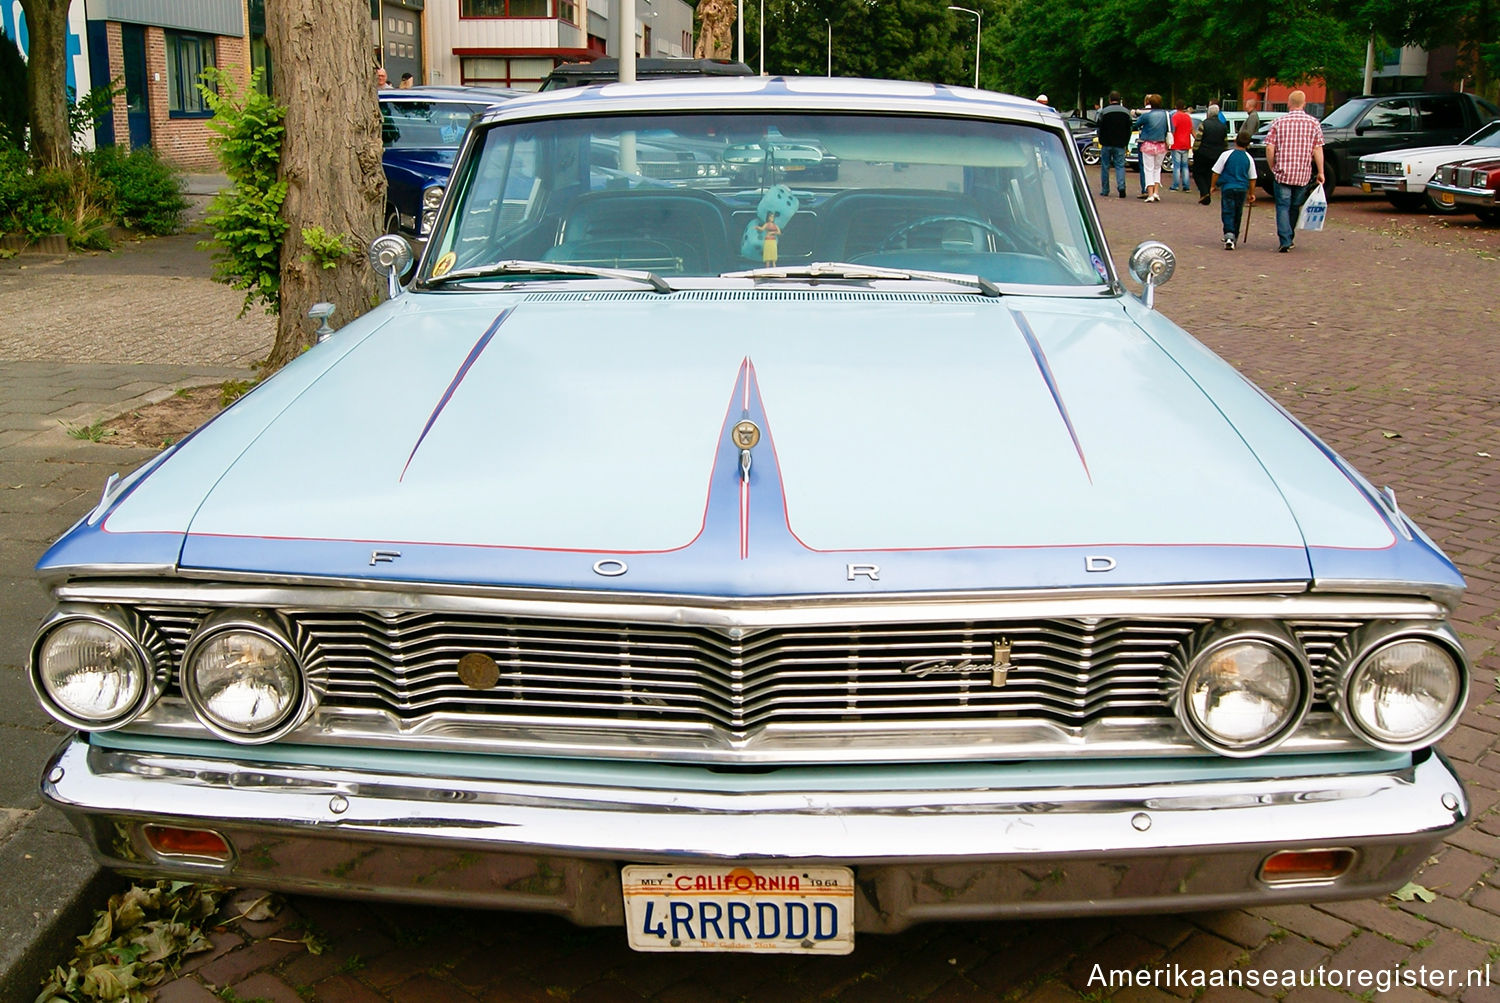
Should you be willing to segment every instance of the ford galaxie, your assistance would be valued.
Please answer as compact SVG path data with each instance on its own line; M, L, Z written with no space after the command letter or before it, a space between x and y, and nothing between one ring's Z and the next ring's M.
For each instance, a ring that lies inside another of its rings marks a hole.
M1064 120L1032 101L941 85L748 77L605 86L521 97L484 112L470 128L419 262L398 235L372 243L392 299L337 331L195 434L120 481L38 564L57 602L33 645L33 684L49 713L77 730L46 768L44 788L107 865L130 875L199 878L303 891L551 912L583 924L618 924L641 950L851 951L856 932L891 932L921 921L1171 910L1379 895L1400 885L1470 810L1456 776L1434 747L1465 706L1468 662L1448 619L1464 586L1454 567L1395 504L1242 376L1152 307L1174 257L1152 241L1130 256L1140 295L1116 271ZM633 151L676 143L735 169L668 182L638 174ZM607 179L592 169L596 144L617 158ZM805 170L822 155L839 158L836 179Z

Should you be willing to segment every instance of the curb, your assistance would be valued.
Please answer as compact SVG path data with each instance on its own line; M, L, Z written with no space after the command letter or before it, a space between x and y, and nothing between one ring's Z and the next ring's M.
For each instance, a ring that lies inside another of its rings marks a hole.
M5 873L18 894L0 914L0 1000L33 1000L43 979L54 966L66 963L74 939L90 929L93 913L123 883L121 878L98 867L80 837L68 830L66 822L53 810L45 807L33 812L15 835L0 846L0 873Z

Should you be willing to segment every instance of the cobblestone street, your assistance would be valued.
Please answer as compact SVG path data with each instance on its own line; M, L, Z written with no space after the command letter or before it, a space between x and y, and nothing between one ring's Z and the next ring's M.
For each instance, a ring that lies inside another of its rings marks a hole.
M1437 894L1434 902L1365 901L1188 915L926 925L895 936L864 935L852 955L840 958L633 954L618 928L582 929L552 917L295 898L265 922L238 921L211 934L215 946L156 992L161 1003L238 1001L572 1003L838 1000L865 1003L1109 999L1130 1003L1197 998L1213 1003L1431 1000L1500 1002L1500 814L1500 651L1500 296L1500 231L1469 218L1398 214L1367 196L1335 196L1325 232L1300 235L1293 253L1278 255L1269 198L1254 208L1246 246L1228 253L1220 245L1219 210L1170 192L1160 204L1103 198L1101 208L1119 268L1140 240L1163 239L1178 253L1177 277L1158 293L1158 307L1246 374L1380 486L1391 485L1404 509L1458 562L1471 588L1455 619L1476 668L1468 712L1443 747L1468 785L1475 821L1428 862L1417 881ZM15 763L0 811L0 841L31 829L64 857L73 843L34 793L42 758L62 732L47 724L29 691L24 668L30 633L46 602L27 572L49 538L92 506L107 472L128 469L149 454L68 438L60 423L87 425L181 386L239 376L270 347L271 321L257 312L236 321L240 295L209 281L207 257L185 235L58 263L31 258L0 262L0 574L6 632L0 647L0 747ZM1373 992L1363 988L1195 989L1186 985L1114 991L1091 979L1096 969L1142 968L1387 971L1400 964L1445 970L1488 970L1489 985ZM56 938L57 964L83 925ZM310 954L302 939L311 932L327 949ZM5 884L29 877L11 869Z

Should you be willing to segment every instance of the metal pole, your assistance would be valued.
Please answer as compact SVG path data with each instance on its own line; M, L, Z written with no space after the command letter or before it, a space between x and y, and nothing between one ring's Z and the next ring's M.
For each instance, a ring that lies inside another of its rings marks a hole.
M831 28L831 20L825 17L825 23L827 27L827 67L826 76L831 78L831 41L832 37Z
M737 60L744 63L745 55L744 18L744 0L737 0Z
M1370 95L1372 91L1375 48L1375 38L1373 30L1368 38L1363 80L1362 95Z
M966 13L976 17L976 43L974 73L974 88L979 88L980 60L980 51L982 35L982 12L980 11L960 6L949 5L947 9Z
M758 73L764 77L765 73L765 0L760 0L760 8L758 28L759 54Z
M618 29L619 48L618 59L618 81L627 84L636 82L636 67L635 32L637 21L636 0L619 0L620 13ZM620 170L628 175L637 173L636 138L634 131L623 131L620 136Z

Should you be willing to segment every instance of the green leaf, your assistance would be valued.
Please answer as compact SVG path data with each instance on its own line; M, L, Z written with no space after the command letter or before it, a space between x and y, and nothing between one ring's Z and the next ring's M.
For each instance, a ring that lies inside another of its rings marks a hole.
M1400 901L1409 901L1418 900L1424 902L1433 902L1438 897L1435 893L1423 886L1412 882L1409 882L1392 893L1393 897Z

